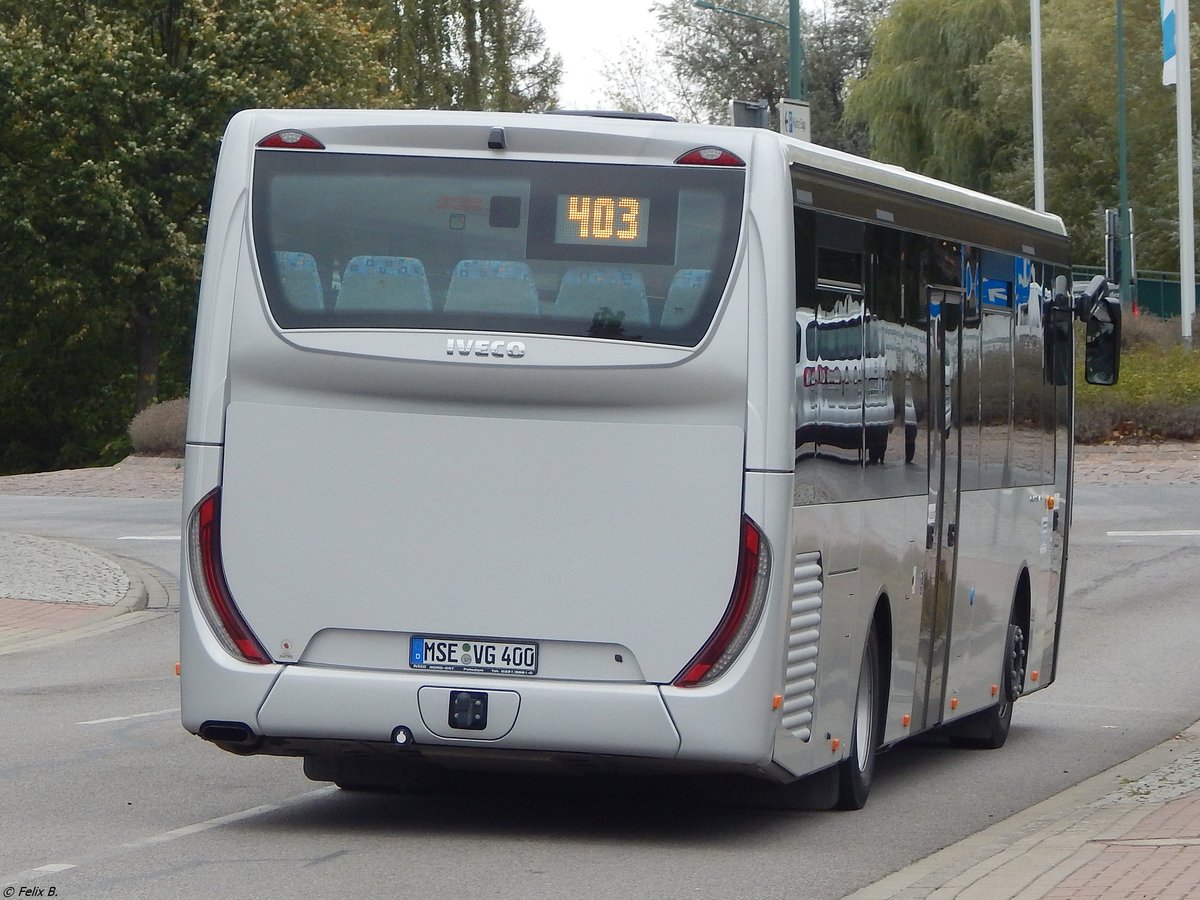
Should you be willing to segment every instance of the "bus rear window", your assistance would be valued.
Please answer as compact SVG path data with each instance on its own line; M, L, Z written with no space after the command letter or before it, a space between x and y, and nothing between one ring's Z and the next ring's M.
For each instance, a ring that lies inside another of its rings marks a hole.
M255 252L272 316L285 329L371 328L489 331L599 337L695 347L710 325L733 263L741 217L745 170L413 157L261 150L256 154L252 215Z

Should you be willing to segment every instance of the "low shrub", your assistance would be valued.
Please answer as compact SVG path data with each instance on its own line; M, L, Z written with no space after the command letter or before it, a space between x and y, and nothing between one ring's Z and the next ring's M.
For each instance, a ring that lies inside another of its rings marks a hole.
M183 456L185 443L187 412L187 398L180 398L151 405L136 415L128 426L128 433L133 446L133 452L138 455Z
M1152 315L1142 315L1135 317L1126 313L1122 321L1122 354L1135 353L1150 348L1166 350L1181 345L1181 326L1179 318L1162 318Z
M1118 384L1109 388L1084 384L1081 366L1078 373L1075 435L1080 443L1108 443L1121 441L1194 440L1200 438L1200 352L1187 350L1181 343L1179 321L1140 316L1123 321L1121 369Z

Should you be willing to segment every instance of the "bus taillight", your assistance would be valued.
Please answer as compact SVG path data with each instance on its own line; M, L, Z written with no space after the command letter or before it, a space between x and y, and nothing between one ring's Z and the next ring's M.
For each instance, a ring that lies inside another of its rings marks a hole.
M741 544L734 590L725 614L717 628L701 650L676 679L674 683L676 687L691 687L703 685L720 676L732 663L745 647L761 615L765 602L770 570L770 551L766 540L758 526L748 517L743 516Z
M251 663L267 664L272 661L250 629L234 603L227 584L222 565L220 545L220 489L217 488L205 496L192 512L188 528L188 551L194 589L201 609L211 629L226 651Z

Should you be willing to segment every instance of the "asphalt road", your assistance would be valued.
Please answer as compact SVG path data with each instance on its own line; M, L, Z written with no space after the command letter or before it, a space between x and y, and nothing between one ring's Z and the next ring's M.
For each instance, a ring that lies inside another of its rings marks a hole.
M114 556L128 557L155 568L172 580L178 577L180 545L181 505L179 500L108 497L19 496L0 495L0 528L7 531L68 540Z
M754 897L821 898L841 896L1164 740L1200 718L1200 668L1193 663L1200 640L1200 560L1194 535L1170 533L1200 530L1200 486L1082 487L1077 491L1061 674L1055 686L1018 703L1008 746L997 752L955 750L931 738L884 754L867 809L854 813L780 811L654 782L530 782L465 777L459 791L421 798L347 793L305 781L296 760L228 756L185 733L178 725L174 611L123 629L0 657L0 885L37 886L63 897L143 898L271 894L299 897ZM120 539L173 522L177 507L164 501L52 499L26 507L7 497L0 505L6 528L88 541L169 569L167 549Z

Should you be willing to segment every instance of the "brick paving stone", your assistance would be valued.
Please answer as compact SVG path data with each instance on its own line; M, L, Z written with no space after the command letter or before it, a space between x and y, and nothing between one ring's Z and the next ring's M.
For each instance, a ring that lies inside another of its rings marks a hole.
M0 638L22 638L39 637L69 630L108 614L112 607L106 604L72 603L14 598L0 598Z

